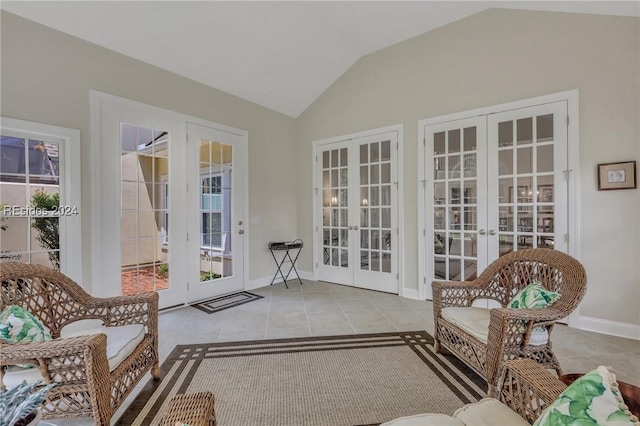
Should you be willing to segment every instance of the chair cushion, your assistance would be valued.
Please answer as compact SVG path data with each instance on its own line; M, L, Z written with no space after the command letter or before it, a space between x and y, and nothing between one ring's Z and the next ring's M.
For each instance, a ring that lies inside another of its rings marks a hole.
M593 425L606 426L639 425L638 418L632 415L624 401L619 391L615 376L608 367L601 366L578 378L558 396L556 400L544 410L533 426L570 425L577 424L587 426Z
M382 424L379 426L466 426L464 423L447 415L432 413L428 413L410 416L401 417Z
M77 321L65 325L61 330L60 334L62 338L80 336L101 333L107 334L107 355L110 371L112 371L143 341L145 334L145 330L143 325L139 324L135 324L113 327L104 327L102 320L94 319L86 319Z
M468 426L493 426L498 425L521 426L529 426L528 422L515 412L505 405L493 398L485 398L476 403L468 404L459 409L454 413L453 417Z
M0 339L9 344L21 343L40 342L52 340L51 334L47 327L44 326L41 321L32 314L20 306L12 305L8 305L0 314Z
M475 307L449 307L442 309L441 314L442 318L458 327L476 338L486 344L488 339L488 335L490 316L490 309ZM535 327L531 334L529 344L533 346L543 345L548 342L549 336L546 327Z
M454 413L453 417L442 414L429 413L411 416L403 417L384 423L380 426L494 426L498 425L521 426L529 426L529 423L505 405L492 398L485 398L478 402L465 405Z
M80 320L85 324L76 324L69 328L70 323L61 330L61 338L65 338L98 333L104 333L107 337L107 355L110 372L114 370L126 357L130 355L143 340L145 336L145 331L144 326L140 324L136 324L113 327L109 327L91 328L102 321L97 320ZM30 383L43 379L38 368L25 368L17 366L10 366L5 369L3 381L7 388L12 388L19 384L24 380Z
M490 316L490 309L475 307L449 307L441 309L441 314L442 318L458 327L484 343L487 344Z

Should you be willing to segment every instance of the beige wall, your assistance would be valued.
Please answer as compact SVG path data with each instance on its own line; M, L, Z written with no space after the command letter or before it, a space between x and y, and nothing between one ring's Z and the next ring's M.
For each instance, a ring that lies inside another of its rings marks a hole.
M580 311L580 315L630 324L640 324L640 206L640 190L597 192L596 163L640 159L640 19L634 18L492 9L361 58L303 113L297 121L298 143L298 234L306 241L312 240L312 141L389 125L404 124L404 216L406 231L404 237L405 287L416 289L418 280L417 235L417 122L421 119L572 89L579 89L580 146L581 256L589 277L588 291ZM311 271L311 249L302 252L300 269Z
M90 290L91 264L91 211L91 176L90 103L89 92L93 89L245 130L249 132L249 215L255 219L249 230L250 277L245 280L270 276L273 272L273 262L266 247L268 241L296 238L296 197L294 173L286 168L295 163L295 120L289 117L190 80L2 11L1 16L1 108L3 116L80 129L82 141L82 192L83 264L84 286Z

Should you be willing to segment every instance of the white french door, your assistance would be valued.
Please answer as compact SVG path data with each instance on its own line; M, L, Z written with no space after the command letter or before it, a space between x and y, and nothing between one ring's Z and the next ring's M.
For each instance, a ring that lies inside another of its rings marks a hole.
M245 272L243 232L246 176L245 169L247 143L247 133L172 112L97 92L92 95L92 109L95 121L93 140L93 262L94 296L107 296L158 291L160 308L166 308L242 289Z
M184 209L188 219L189 248L188 257L188 297L190 302L242 290L244 277L243 253L244 249L244 175L243 166L245 155L242 135L194 124L187 124L188 145L187 171L189 175L188 205L194 208Z
M317 275L319 280L398 294L398 180L397 176L398 148L398 135L396 131L359 137L350 140L318 144L315 151L317 192L316 199L316 244L315 251Z
M567 101L559 101L519 109L424 125L424 155L421 166L423 174L424 203L421 207L424 225L422 249L426 299L431 299L431 280L472 280L484 270L489 263L506 253L523 248L545 247L568 252L568 164Z

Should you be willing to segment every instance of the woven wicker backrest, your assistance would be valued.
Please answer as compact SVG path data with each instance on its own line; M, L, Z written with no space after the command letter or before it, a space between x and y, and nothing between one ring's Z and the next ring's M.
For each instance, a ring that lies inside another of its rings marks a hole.
M498 301L505 307L517 292L535 280L540 281L546 289L558 292L562 295L552 306L569 313L579 304L586 291L586 273L581 263L574 258L560 251L543 248L535 249L524 249L509 253L499 258L486 268L484 272L477 279L488 291L490 297Z
M84 303L90 296L80 286L58 271L39 265L14 262L0 263L0 280L2 287L0 295L0 310L9 305L18 305L35 315L43 324L49 328L54 338L59 337L60 329L67 323L80 318L87 318L88 313Z

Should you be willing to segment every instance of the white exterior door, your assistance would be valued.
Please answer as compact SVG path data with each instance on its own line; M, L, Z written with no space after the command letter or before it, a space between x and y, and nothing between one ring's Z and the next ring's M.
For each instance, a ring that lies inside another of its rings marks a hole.
M425 125L423 169L424 204L422 209L424 216L424 281L426 298L431 299L431 280L472 280L484 270L487 265L502 255L522 248L545 247L568 252L568 166L567 101L551 103L470 118Z
M398 294L398 189L397 170L398 132L388 132L342 141L320 144L316 148L317 215L316 244L315 250L317 274L319 280Z
M190 302L242 290L244 277L244 176L243 166L246 153L242 135L199 125L187 124L188 150L187 169L189 182L188 187L188 208L183 210L188 217L188 298Z

